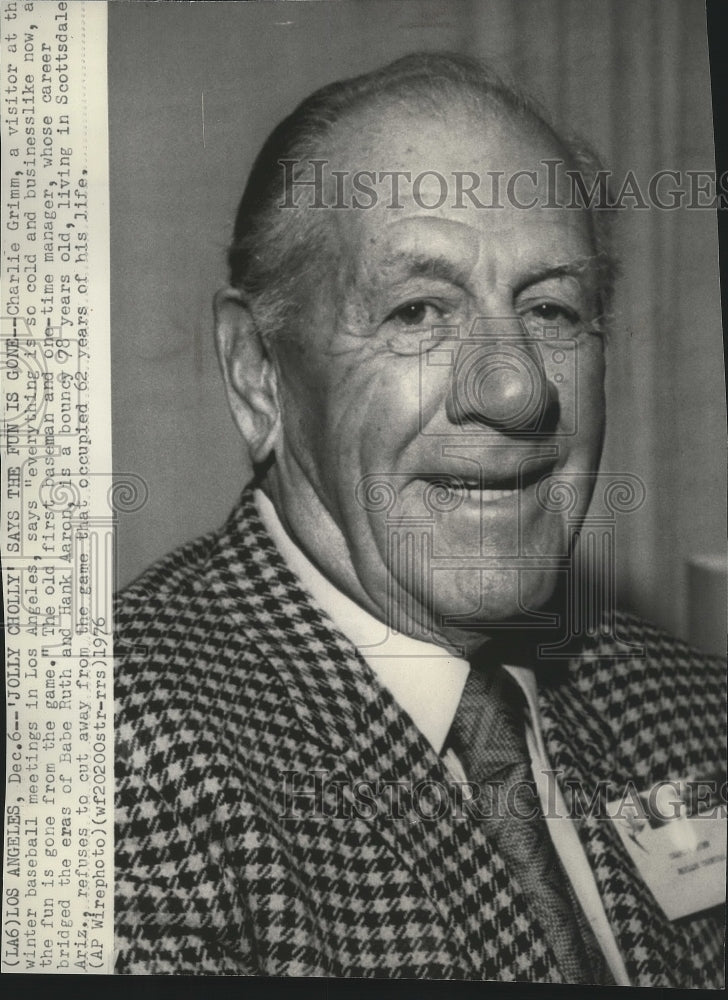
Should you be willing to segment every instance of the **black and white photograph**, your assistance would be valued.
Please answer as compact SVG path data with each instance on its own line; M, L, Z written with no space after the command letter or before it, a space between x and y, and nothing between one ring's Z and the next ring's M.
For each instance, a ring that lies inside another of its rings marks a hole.
M708 895L716 871L704 866L695 891L673 856L701 825L687 785L721 776L723 664L709 656L723 645L724 517L722 374L710 96L704 14L700 3L376 2L113 5L109 11L114 465L148 483L148 505L121 524L118 545L122 591L117 608L117 940L119 972L424 978L698 987L718 986L722 968L723 910ZM632 840L620 841L618 820L629 821Z
M279 977L715 989L724 988L726 833L726 423L717 216L728 204L728 179L716 169L706 9L700 0L267 0L251 3L111 1L107 6L110 468L120 493L113 513L114 861L113 972L119 976Z

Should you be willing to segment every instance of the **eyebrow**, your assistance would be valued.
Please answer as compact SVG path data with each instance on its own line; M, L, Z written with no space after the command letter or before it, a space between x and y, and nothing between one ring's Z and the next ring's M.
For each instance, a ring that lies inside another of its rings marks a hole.
M387 256L382 260L383 266L396 275L406 278L415 277L437 278L455 285L464 286L469 280L472 269L446 256L424 252L401 251Z
M589 256L559 265L545 265L529 272L518 284L513 291L517 294L533 285L552 279L567 277L579 278L587 274L596 274L597 266L593 257Z

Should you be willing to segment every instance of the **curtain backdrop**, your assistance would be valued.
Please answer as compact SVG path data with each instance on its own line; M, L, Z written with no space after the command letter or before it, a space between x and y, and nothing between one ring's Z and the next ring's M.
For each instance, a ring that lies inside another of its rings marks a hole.
M221 523L249 474L247 459L227 413L211 337L210 296L225 279L224 254L237 201L254 156L272 126L305 95L330 80L368 70L409 51L448 48L486 58L542 101L560 126L583 133L620 178L630 169L643 182L658 170L714 169L704 9L701 0L386 0L346 0L341 2L110 4L109 57L111 164L114 471L140 474L149 486L149 501L141 511L119 516L118 579L123 584L169 548ZM614 331L608 351L608 433L602 469L639 474L647 496L640 510L620 518L616 535L620 603L681 635L688 629L687 559L725 551L724 396L715 212L709 210L665 211L653 209L624 211L616 229L622 265Z

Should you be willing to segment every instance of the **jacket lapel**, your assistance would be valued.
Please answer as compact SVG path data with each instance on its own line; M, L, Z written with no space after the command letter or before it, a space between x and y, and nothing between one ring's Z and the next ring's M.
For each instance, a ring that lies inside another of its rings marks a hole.
M250 491L228 521L210 565L214 596L233 631L243 633L246 645L254 645L283 682L298 719L312 742L319 744L329 767L328 782L338 781L350 799L361 781L380 792L379 810L369 818L372 838L381 837L414 879L424 888L440 917L443 932L461 957L458 965L473 978L559 982L558 970L541 932L529 918L527 902L511 886L503 862L486 841L479 824L466 815L452 815L452 781L442 761L350 643L315 604L283 562L258 517ZM398 807L390 818L384 789L396 790Z
M377 818L371 834L383 837L423 886L438 909L450 935L467 958L476 978L552 982L560 979L551 951L543 944L543 932L528 918L528 905L511 883L503 861L484 837L481 824L468 815L458 797L458 787L440 759L387 691L375 686L365 708L364 726L359 730L347 760L348 773L367 781L373 779L399 789L398 819Z
M546 685L540 690L542 723L550 761L562 781L566 783L565 799L575 812L577 827L600 892L607 916L623 956L633 986L663 987L710 986L712 972L696 962L693 947L684 929L667 918L640 876L624 848L616 828L606 812L606 802L621 799L632 781L641 792L643 782L627 772L622 763L613 731L592 707L591 702L579 695L576 680L572 675L569 682ZM581 789L588 807L583 817L568 787Z

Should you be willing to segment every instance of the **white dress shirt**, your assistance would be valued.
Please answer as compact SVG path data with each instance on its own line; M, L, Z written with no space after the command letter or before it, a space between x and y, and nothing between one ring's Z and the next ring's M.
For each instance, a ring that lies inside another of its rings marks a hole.
M439 756L454 718L470 668L467 661L451 655L443 648L395 633L337 589L313 564L286 532L269 498L259 489L255 494L257 508L263 522L287 565L340 630L354 645L398 703L408 714ZM552 841L587 919L600 946L617 985L630 985L622 957L607 919L594 877L577 833L549 764L542 733L534 672L527 668L504 665L524 693L528 708L526 737L534 778ZM455 780L466 783L467 777L457 756L449 748L442 757Z

